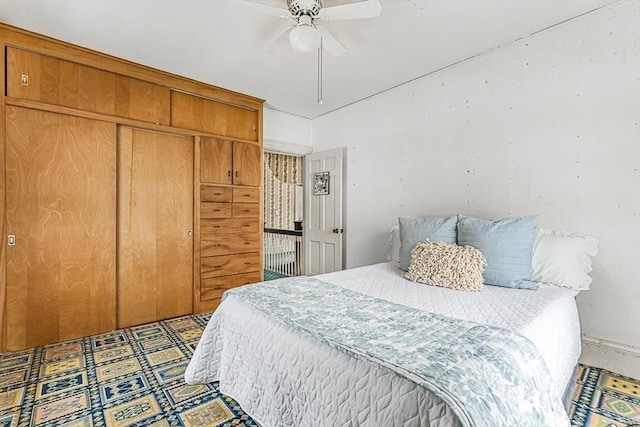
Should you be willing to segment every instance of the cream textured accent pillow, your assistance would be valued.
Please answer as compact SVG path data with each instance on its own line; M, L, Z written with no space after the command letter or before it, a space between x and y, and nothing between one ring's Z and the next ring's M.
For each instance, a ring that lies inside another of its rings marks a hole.
M483 271L487 263L484 254L479 250L471 246L459 246L455 244L449 244L442 242L427 242L417 244L411 252L411 261L405 277L411 281L463 291L480 291L484 290L483 279Z

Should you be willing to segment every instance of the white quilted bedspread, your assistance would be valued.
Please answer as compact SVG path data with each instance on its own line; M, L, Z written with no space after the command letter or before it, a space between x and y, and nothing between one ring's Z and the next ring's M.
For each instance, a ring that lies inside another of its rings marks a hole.
M220 306L211 319L184 376L189 383L219 381L221 391L237 400L243 408L265 427L274 426L381 426L456 426L461 425L452 410L440 399L426 390L382 367L364 360L357 360L285 325L271 319L261 312L229 296ZM511 329L525 336L536 345L548 367L559 399L578 359L580 348L579 325L573 291L545 286L537 291L517 290L488 286L482 293L467 293L412 283L402 278L402 273L390 263L386 263L317 276L321 280L362 293L431 312Z

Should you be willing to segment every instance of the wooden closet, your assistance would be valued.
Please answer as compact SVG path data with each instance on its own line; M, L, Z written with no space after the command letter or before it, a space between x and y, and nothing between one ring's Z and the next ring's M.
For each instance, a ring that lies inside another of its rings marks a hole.
M2 229L7 243L0 248L0 351L12 351L110 331L119 328L215 309L224 289L262 280L262 100L194 81L1 24L3 86L0 160Z

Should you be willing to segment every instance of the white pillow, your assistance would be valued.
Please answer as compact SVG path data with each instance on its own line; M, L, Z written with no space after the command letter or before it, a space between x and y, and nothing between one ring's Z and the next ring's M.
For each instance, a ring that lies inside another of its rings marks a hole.
M597 254L598 248L598 241L595 237L566 232L543 229L537 229L534 244L532 258L532 275L531 280L535 282L578 290L588 290L592 279L588 273L592 270L591 258Z
M389 233L390 251L387 255L387 260L399 264L399 252L401 244L399 234L399 225L394 225L391 229Z

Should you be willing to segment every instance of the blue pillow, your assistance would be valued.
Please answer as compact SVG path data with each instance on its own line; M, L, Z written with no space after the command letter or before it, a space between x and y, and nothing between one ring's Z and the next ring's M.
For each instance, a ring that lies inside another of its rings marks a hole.
M479 249L485 256L487 263L483 276L485 284L512 288L527 289L537 289L538 285L531 281L531 268L532 250L538 222L536 216L509 218L493 221L464 216L460 216L458 220L457 240L459 245L468 245Z
M399 232L401 245L399 253L400 269L407 271L411 260L411 250L418 244L428 240L435 242L440 241L451 244L456 242L456 230L457 216L452 216L447 218L437 217L415 218L399 217Z

